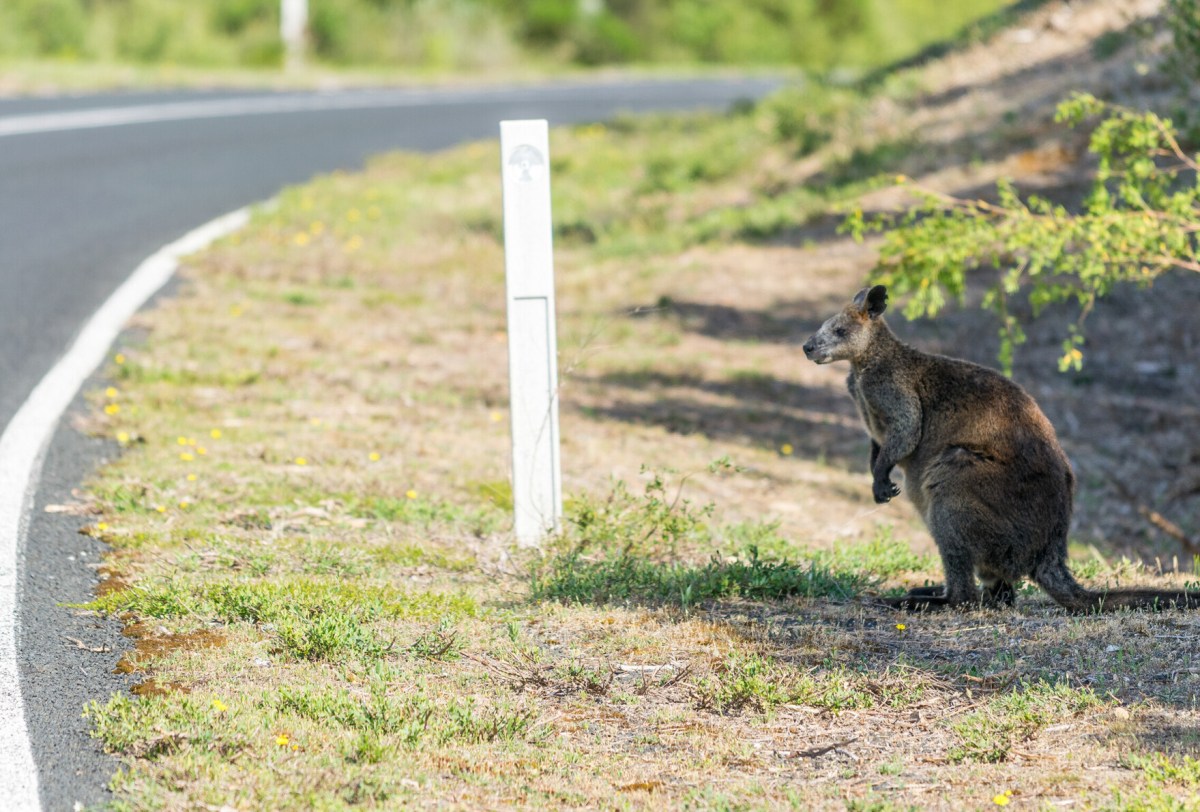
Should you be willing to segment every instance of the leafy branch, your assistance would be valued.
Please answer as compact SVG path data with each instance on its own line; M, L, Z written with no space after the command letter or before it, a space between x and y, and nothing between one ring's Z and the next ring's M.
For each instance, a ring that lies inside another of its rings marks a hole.
M1058 367L1063 371L1082 368L1083 324L1097 301L1122 282L1148 286L1165 271L1181 270L1200 272L1200 182L1197 178L1200 162L1181 147L1172 122L1155 114L1105 103L1088 94L1078 93L1059 105L1055 119L1074 127L1098 117L1087 147L1099 160L1090 191L1077 213L1037 195L1021 196L1008 180L997 183L996 201L960 198L924 188L903 177L897 178L915 193L919 201L903 212L868 215L856 210L842 227L858 239L871 232L884 233L877 271L881 282L910 297L904 311L908 318L937 315L950 296L963 300L968 271L990 266L1000 271L998 280L988 288L982 304L1000 318L1000 363L1010 373L1014 349L1026 336L1009 303L1026 297L1035 319L1052 303L1074 301L1079 315L1070 326Z

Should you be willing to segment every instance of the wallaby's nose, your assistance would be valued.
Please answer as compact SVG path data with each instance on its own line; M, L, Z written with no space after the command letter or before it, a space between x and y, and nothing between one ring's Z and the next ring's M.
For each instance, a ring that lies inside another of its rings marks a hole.
M811 358L814 347L813 344L813 340L810 338L802 347L803 350L806 356L807 357Z

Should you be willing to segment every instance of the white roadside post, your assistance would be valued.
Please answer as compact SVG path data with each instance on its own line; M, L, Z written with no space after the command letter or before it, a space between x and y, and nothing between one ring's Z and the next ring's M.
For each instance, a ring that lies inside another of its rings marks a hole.
M536 546L548 532L560 528L562 505L559 441L557 361L547 121L542 120L504 121L500 123L504 221L512 451L512 485L516 539L521 546Z
M280 13L280 34L285 49L286 67L290 68L297 67L303 63L304 57L306 32L308 24L308 0L281 0Z

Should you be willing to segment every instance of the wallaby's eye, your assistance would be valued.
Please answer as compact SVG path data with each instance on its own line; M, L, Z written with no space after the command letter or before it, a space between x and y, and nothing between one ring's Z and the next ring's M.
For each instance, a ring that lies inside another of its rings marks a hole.
M847 329L838 327L834 331L835 336L839 338L844 338L847 334Z

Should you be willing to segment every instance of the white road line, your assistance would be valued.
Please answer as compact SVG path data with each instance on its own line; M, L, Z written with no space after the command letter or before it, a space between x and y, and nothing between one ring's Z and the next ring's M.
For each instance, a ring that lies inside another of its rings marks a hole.
M16 616L19 550L28 525L28 513L40 475L45 451L61 416L89 375L100 365L125 324L147 300L172 277L181 258L242 227L248 220L250 210L244 208L213 220L169 244L145 260L91 317L66 353L35 388L0 437L0 799L0 806L12 812L40 809L37 775L26 726L16 658Z
M559 101L577 99L581 91L605 88L605 84L563 82L549 85L508 88L467 88L452 90L379 90L302 93L171 102L16 115L0 118L0 137L72 130L100 128L158 122L319 111L470 104L488 101ZM623 101L636 101L643 97L653 98L662 92L653 81L639 84L614 86ZM753 90L751 83L746 82L747 92Z

